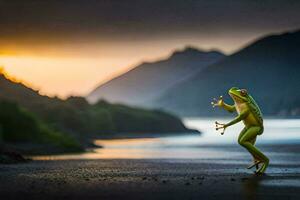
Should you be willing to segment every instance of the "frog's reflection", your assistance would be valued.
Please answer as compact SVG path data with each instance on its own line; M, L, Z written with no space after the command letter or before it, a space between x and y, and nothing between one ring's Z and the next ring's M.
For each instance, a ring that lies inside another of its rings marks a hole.
M243 187L245 198L246 200L250 200L257 199L258 195L258 191L260 186L261 181L265 179L266 177L266 175L262 176L254 175L249 176L244 178L242 178L243 186Z

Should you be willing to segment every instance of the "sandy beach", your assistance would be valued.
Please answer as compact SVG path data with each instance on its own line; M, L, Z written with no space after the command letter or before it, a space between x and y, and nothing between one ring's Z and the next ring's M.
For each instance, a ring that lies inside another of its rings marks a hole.
M262 145L262 149L271 157L271 164L265 176L260 177L254 176L253 171L245 169L251 161L249 155L237 145L207 146L202 148L212 148L230 154L239 151L238 155L231 158L201 159L132 159L56 160L34 161L22 164L0 165L0 199L7 199L273 199L300 199L300 175L300 145L284 145Z

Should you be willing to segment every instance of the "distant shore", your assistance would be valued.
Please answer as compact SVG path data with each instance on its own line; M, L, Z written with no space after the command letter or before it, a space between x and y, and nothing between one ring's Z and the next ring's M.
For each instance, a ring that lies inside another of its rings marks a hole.
M193 129L189 129L189 131L188 132L166 133L147 133L135 134L123 133L113 134L106 137L104 136L102 136L98 138L94 138L95 140L99 139L103 140L108 139L126 139L143 138L151 138L166 137L182 135L187 135L202 134L202 132L198 130Z
M0 151L0 164L21 163L31 161L22 157L25 155L26 158L33 156L44 155L56 155L71 154L82 153L87 152L87 149L100 148L104 148L100 145L96 144L92 141L100 139L102 140L121 139L126 139L147 138L168 137L173 136L184 135L201 134L201 132L196 130L192 130L186 133L163 133L149 134L145 133L141 134L129 134L123 133L110 135L106 137L93 138L95 139L89 141L91 142L86 142L85 148L81 151L67 151L63 149L58 148L56 149L51 146L51 147L44 144L30 144L26 143L10 144L2 144Z

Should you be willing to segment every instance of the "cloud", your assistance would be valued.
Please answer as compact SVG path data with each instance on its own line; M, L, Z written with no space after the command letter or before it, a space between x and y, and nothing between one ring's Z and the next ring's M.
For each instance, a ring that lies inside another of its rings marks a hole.
M1 31L0 36L5 39L18 39L24 41L34 40L45 41L45 37L50 43L52 40L59 41L73 41L83 36L87 36L93 38L129 40L138 39L142 40L152 38L157 39L165 37L177 37L183 35L205 37L221 33L232 34L250 32L281 30L296 28L300 25L300 2L296 0L278 0L274 1L268 0L228 0L224 1L218 0L187 0L183 1L169 0L146 0L142 1L138 0L91 0L87 1L83 0L28 0L24 1L12 0L2 0L0 3L0 17Z

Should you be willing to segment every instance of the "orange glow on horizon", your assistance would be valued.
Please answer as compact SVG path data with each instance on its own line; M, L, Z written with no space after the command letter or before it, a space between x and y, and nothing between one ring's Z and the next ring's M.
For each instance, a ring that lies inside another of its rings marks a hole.
M0 67L0 75L2 75L8 80L14 83L21 84L28 88L30 88L37 92L41 95L46 95L44 94L43 94L33 86L29 83L28 82L21 79L17 78L9 73L5 70L5 67L1 66Z
M2 75L7 79L15 83L21 83L21 80L19 80L16 78L8 74L5 70L5 68L0 66L0 75Z
M118 60L116 59L112 61L108 59L86 58L61 58L26 56L0 56L1 73L8 79L16 83L20 83L39 92L42 95L46 95L52 97L56 96L63 99L67 98L69 96L85 96L98 85L103 83L118 75L123 73L131 69L130 64L134 62L130 60L127 61L123 59ZM100 59L102 62L98 63ZM107 66L114 66L112 67L105 67Z
M3 66L0 66L0 75L3 75L4 77L12 82L22 84L26 86L27 87L31 87L30 84L23 80L17 78L7 72Z
M246 43L241 43L240 39L230 38L227 40L215 38L196 38L187 36L180 38L170 38L166 40L126 41L108 41L98 40L86 42L75 41L72 43L51 44L45 43L41 44L37 43L22 43L14 42L0 46L0 66L4 66L6 71L10 78L16 82L20 81L25 85L39 91L41 95L46 95L51 97L56 96L64 99L70 96L85 96L95 88L117 76L130 70L142 62L148 62L155 61L166 58L175 50L182 49L189 44L196 47L202 47L203 50L215 49L215 47L222 47L221 49L226 52L231 52ZM248 42L254 38L253 36L244 41Z

